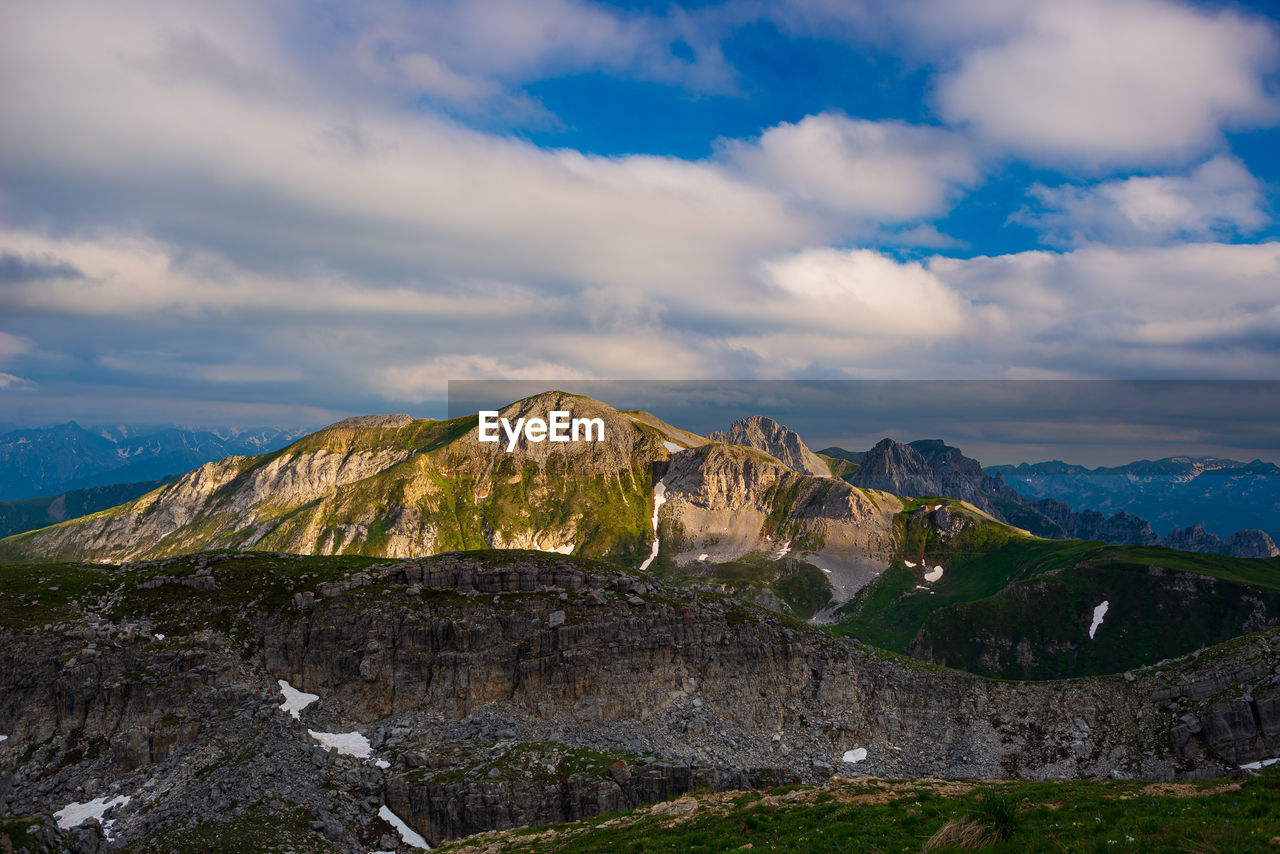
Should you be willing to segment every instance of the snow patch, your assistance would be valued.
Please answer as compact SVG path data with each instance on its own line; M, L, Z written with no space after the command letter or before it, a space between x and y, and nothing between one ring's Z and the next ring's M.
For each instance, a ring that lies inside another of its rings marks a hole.
M823 567L819 567L823 572L829 575L832 574L832 570Z
M2 743L8 739L8 735L0 735L0 743Z
M379 810L379 816L393 826L399 833L403 842L408 845L426 850L431 849L425 839L411 828L384 804Z
M855 763L863 761L867 758L867 750L864 748L856 748L848 750L843 754L842 761L848 763Z
M1089 638L1093 639L1097 630L1103 622L1106 613L1109 607L1109 602L1105 600L1094 608L1092 623L1089 629Z
M278 708L282 711L288 711L294 719L299 719L299 712L311 703L319 700L319 696L294 689L286 680L277 680L286 700Z
M154 636L157 641L162 641L165 639L165 635L163 634L158 633L154 635Z
M368 739L358 732L338 733L320 732L308 729L309 735L315 739L327 750L336 749L339 754L352 756L358 758L368 758L371 752L371 745Z
M776 554L774 559L778 560L786 556L790 552L792 545L792 541L788 540Z
M924 579L926 582L933 583L943 578L944 570L942 566L934 566L933 569L924 574Z
M904 561L905 566L909 568L915 568L917 565L917 563L910 561Z
M709 554L704 553L699 555L697 559L699 562L703 562L709 559Z
M660 543L658 535L659 525L659 510L666 500L665 496L666 488L663 480L659 480L653 489L654 505L652 524L654 538L650 556L638 567L642 571L646 571L659 554Z
M385 769L389 768L391 763L384 759L379 759L374 762L375 766L381 769Z
M1243 764L1238 767L1243 770L1253 770L1255 771L1280 763L1280 757L1276 757Z
M671 453L676 453L685 449L683 447L673 442L664 440L663 443L664 447Z
M99 820L102 824L104 834L108 840L112 839L110 829L115 819L102 822L102 818L106 811L114 807L125 805L131 800L130 796L121 795L108 800L105 796L97 798L85 803L73 803L54 813L58 828L66 829L73 828L91 819Z

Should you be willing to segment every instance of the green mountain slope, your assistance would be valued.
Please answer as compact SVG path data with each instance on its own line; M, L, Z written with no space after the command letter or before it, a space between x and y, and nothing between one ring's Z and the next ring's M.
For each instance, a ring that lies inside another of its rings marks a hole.
M135 483L125 483L74 490L55 495L12 501L0 502L0 538L41 528L100 511L134 499L176 479L176 476L158 480Z
M1185 653L1280 622L1280 559L1240 559L1180 552L1158 547L1113 546L1095 542L1041 540L1015 534L1012 529L984 522L947 536L949 503L938 499L915 500L899 518L903 552L888 570L838 611L836 630L880 647L984 675L1021 679L1041 679L1113 673ZM1106 605L1095 626L1095 608Z
M663 443L675 434L683 444L701 440L645 415L620 413L594 400L549 392L508 406L502 413L512 418L567 408L582 417L599 417L606 424L607 443L523 444L518 453L506 453L502 443L479 443L475 416L445 421L389 416L352 419L314 433L275 453L213 462L131 502L87 517L0 541L0 560L137 560L213 548L248 548L319 554L357 554L402 558L465 548L512 547L567 551L635 563L651 542L653 466L671 456Z

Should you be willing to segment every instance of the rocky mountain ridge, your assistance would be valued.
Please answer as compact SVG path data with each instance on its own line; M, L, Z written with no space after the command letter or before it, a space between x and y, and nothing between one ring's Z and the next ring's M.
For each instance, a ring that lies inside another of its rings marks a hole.
M721 443L751 447L763 451L797 472L828 478L831 474L828 465L811 451L796 432L765 416L755 415L734 422L726 431L716 431L708 434L707 439Z
M899 776L1199 778L1229 773L1242 764L1280 752L1280 643L1275 630L1130 674L1062 682L1011 684L925 666L842 639L725 597L684 590L604 564L545 554L489 551L386 564L262 554L199 555L126 566L39 568L46 582L11 574L0 591L1 718L9 729L0 745L0 802L10 814L29 815L99 798L121 800L110 815L116 842L154 851L215 816L236 831L268 810L277 832L349 853L396 842L392 828L376 817L384 806L433 843L480 830L585 816L706 785L726 787L801 779L818 782L837 771ZM309 694L296 722L284 711L280 683ZM344 755L318 746L325 734L347 734L341 742L368 755Z
M1068 504L1052 498L1028 499L1004 481L1005 466L985 469L977 462L939 440L922 440L905 444L886 438L863 455L858 471L847 479L859 487L880 489L902 496L937 496L964 500L1000 519L1042 537L1098 540L1118 545L1163 545L1170 548L1241 557L1269 557L1280 554L1280 550L1265 531L1255 529L1241 530L1224 541L1212 535L1202 535L1193 528L1174 532L1161 539L1147 520L1123 510L1108 516L1093 510L1076 511Z
M602 420L608 441L596 443L534 443L523 438L511 454L499 443L479 442L475 417L439 422L392 415L351 419L328 427L273 454L232 458L204 465L175 482L120 507L57 526L0 541L0 558L116 561L152 558L211 548L277 549L297 553L414 557L460 548L534 548L638 564L662 551L664 565L736 559L752 554L801 555L827 575L833 595L843 599L888 565L892 555L892 519L902 503L895 497L857 488L828 476L800 473L760 448L715 442L675 428L644 412L620 412L596 400L549 392L514 403L500 413L510 421L559 409ZM740 422L735 436L765 444L825 472L824 464L792 432L764 418Z

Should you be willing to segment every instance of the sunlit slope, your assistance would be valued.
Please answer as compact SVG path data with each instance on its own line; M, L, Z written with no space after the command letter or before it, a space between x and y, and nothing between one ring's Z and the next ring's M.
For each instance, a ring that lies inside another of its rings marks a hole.
M565 550L629 560L649 547L653 465L670 457L668 433L678 436L682 447L697 439L648 416L625 415L597 401L552 392L517 402L501 412L510 419L562 409L604 422L606 442L523 443L516 453L506 453L505 444L478 441L475 416L443 421L391 416L352 419L314 433L271 455L230 458L203 466L174 483L121 506L85 518L0 541L0 558L11 560L134 560L212 548L252 548L315 554L343 553L398 557L489 546Z

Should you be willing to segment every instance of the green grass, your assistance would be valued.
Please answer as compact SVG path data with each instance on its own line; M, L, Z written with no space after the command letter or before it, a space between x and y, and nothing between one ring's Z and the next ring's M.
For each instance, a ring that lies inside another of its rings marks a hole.
M293 852L297 854L329 854L338 850L320 834L310 830L307 823L314 817L307 809L288 803L283 810L264 803L258 803L241 818L208 821L184 828L168 827L138 842L116 849L124 854L170 854L177 851L186 854L256 854L270 852Z
M912 501L903 515L904 557L925 565L910 570L899 560L842 608L834 631L898 652L910 652L952 667L1001 678L1048 679L1117 672L1222 642L1251 630L1254 611L1260 600L1272 614L1280 614L1280 559L1250 560L1187 553L1155 547L1114 546L1079 540L1042 540L1001 534L991 523L981 522L946 541L913 518L930 499ZM1111 607L1094 640L1087 637L1092 609L1105 599ZM944 576L933 584L922 584L923 566L944 565ZM1035 659L1028 664L1015 654L1019 644L1029 645Z
M445 770L417 769L402 772L402 776L415 785L440 785L471 780L483 782L536 780L541 782L566 781L572 778L607 778L612 764L621 761L626 762L633 769L655 761L655 757L612 751L600 751L585 746L551 742L522 742L507 746L499 752L490 750L495 745L475 742L460 742L455 745L472 752L485 751L485 755ZM437 752L447 749L447 745L432 742L427 749Z
M995 842L980 849L998 854L1034 851L1103 852L1217 852L1275 851L1271 838L1280 836L1280 776L1273 773L1253 778L1237 789L1223 783L1178 786L1178 797L1144 783L1081 781L1077 782L956 784L925 781L851 781L820 789L802 789L781 797L759 792L701 797L696 811L672 816L651 814L647 808L556 827L553 835L536 828L484 840L490 851L519 852L717 852L742 850L792 852L920 852L933 835L950 822L973 821L992 829ZM457 842L439 850L461 850L465 844Z
M824 573L818 568L804 561L789 557L777 560L761 553L751 553L732 561L713 563L694 562L682 567L668 561L661 566L664 579L679 582L719 582L731 590L748 595L752 588L771 591L783 603L784 613L807 620L832 601L833 590Z
M64 564L21 565L0 563L0 622L7 628L22 629L81 618L87 613L100 613L113 620L148 617L158 632L175 636L210 627L227 633L241 640L250 634L247 620L257 614L292 613L294 593L317 590L322 583L341 580L370 567L388 564L389 560L356 555L301 556L259 552L210 552L165 559L155 566L129 567ZM567 560L565 556L537 551L481 549L465 553L489 568L513 564L551 566ZM195 574L198 561L220 556L228 558L209 565L218 585L214 590L196 590L177 581ZM448 607L465 607L469 601L450 591L426 590L419 595ZM574 557L574 564L583 570L604 573L635 572L611 563ZM358 599L381 596L385 586L374 584L353 589L348 595ZM172 579L153 587L139 586L163 578Z

